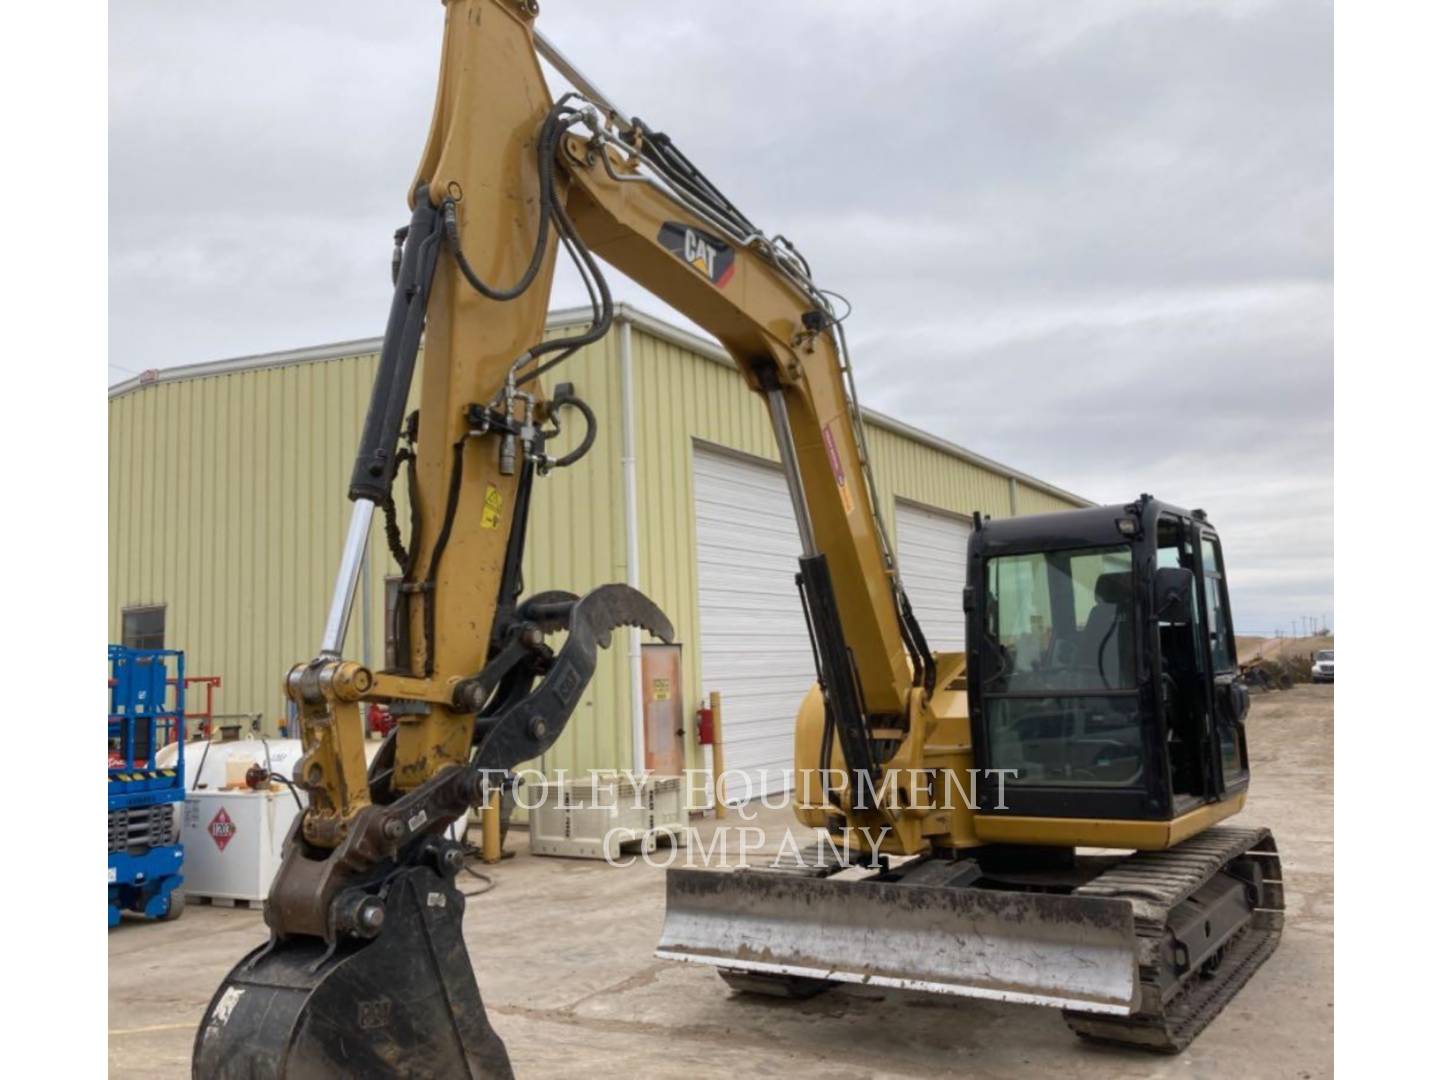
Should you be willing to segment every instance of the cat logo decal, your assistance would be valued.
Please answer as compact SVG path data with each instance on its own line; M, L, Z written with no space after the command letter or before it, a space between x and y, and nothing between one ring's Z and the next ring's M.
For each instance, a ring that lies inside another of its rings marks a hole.
M728 283L735 269L734 251L729 244L717 237L677 222L664 222L657 237L661 245L692 268L704 275L718 288L722 288Z

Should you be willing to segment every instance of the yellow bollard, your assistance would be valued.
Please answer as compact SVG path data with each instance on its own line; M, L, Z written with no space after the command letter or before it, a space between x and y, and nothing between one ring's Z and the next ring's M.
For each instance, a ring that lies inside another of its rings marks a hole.
M723 801L721 787L724 774L724 758L721 707L721 697L719 691L711 691L709 701L712 717L713 757L715 796L715 811L717 819L724 819L727 814L727 809Z
M487 864L494 864L500 862L503 856L500 823L500 808L501 792L495 791L491 795L488 803L482 811L482 861Z

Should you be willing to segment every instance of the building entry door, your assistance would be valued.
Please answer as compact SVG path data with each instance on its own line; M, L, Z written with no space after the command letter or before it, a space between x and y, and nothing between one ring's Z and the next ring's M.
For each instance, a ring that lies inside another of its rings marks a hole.
M683 693L682 689L681 646L677 644L643 644L641 658L645 736L645 769L659 776L682 776L685 766Z

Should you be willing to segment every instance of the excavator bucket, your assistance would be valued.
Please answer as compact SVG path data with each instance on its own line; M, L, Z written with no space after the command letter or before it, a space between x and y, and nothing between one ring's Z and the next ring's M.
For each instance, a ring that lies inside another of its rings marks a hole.
M794 985L796 979L857 983L1052 1006L1088 1013L1127 1015L1140 1005L1141 987L1132 907L1127 900L818 877L744 869L736 871L674 868L667 872L667 910L657 957L714 965L732 977L739 971Z
M504 1044L490 1025L460 931L465 900L453 883L422 866L399 870L384 886L384 931L370 941L347 940L330 950L321 939L305 937L270 942L244 958L216 992L196 1037L192 1074L198 1080L264 1080L386 1076L410 1078L509 1078L513 1075Z

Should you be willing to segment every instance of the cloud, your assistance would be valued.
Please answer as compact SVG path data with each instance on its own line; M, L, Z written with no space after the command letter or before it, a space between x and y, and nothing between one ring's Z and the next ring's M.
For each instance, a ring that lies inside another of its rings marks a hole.
M1098 500L1128 500L1140 491L1210 510L1228 544L1238 621L1257 628L1333 610L1332 154L1332 11L1314 0L986 2L875 5L854 0L778 5L751 0L693 9L655 0L546 4L540 27L620 104L671 135L756 222L800 242L822 283L848 296L859 383L865 403ZM111 377L134 370L378 333L388 306L389 243L429 121L443 12L441 4L253 1L244 5L129 2L111 13ZM618 296L670 316L656 300L612 273ZM580 302L579 283L562 275L555 302Z

